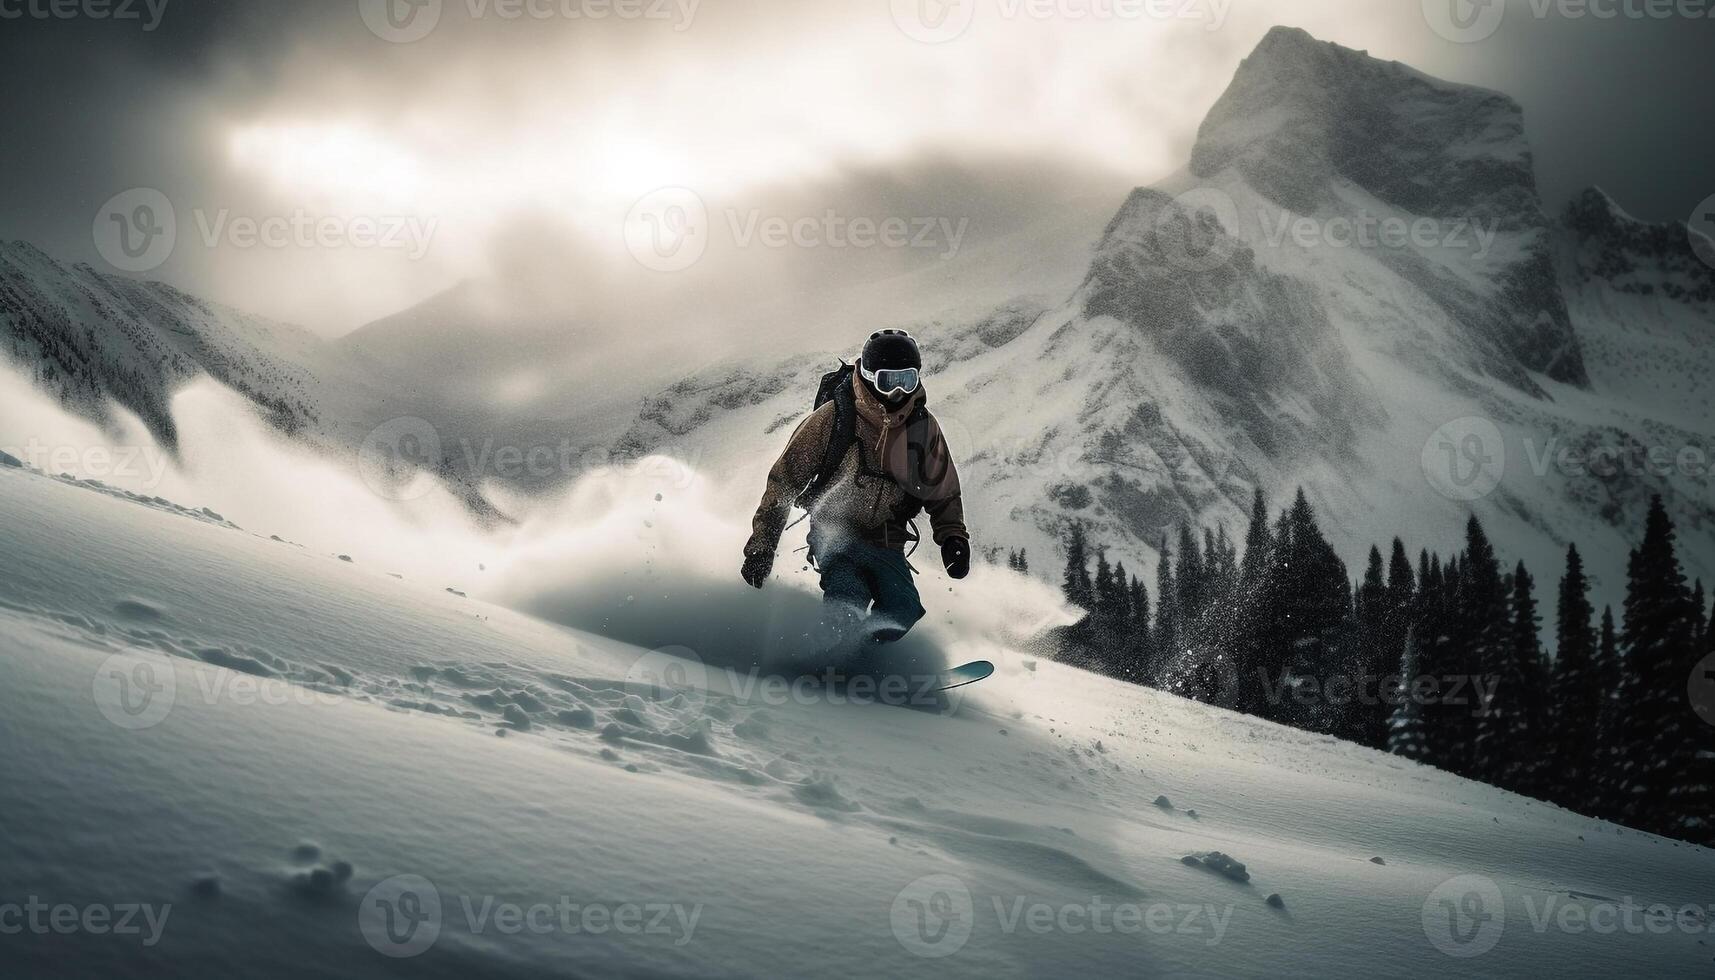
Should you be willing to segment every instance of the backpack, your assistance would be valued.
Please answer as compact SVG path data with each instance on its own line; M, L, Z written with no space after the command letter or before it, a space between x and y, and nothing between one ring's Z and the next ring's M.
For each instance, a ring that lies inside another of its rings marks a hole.
M852 389L852 378L856 368L841 359L839 368L823 375L819 383L812 408L813 413L831 400L835 406L835 416L829 439L816 474L798 497L797 505L808 511L827 488L855 438L856 418L855 398Z
M817 472L798 498L797 505L808 512L832 481L855 438L856 424L856 408L852 385L855 367L841 359L839 368L822 375L812 407L812 413L831 400L835 406L835 415L829 439ZM926 407L920 401L905 424L916 423L928 414Z

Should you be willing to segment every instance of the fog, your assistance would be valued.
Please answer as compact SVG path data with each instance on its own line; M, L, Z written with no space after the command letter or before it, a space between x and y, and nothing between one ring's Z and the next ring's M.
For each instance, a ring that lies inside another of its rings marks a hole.
M984 0L950 38L928 29L936 5L655 0L598 18L589 2L444 0L423 37L389 41L380 3L248 4L171 0L154 23L89 19L9 19L0 33L0 89L12 132L0 152L0 236L29 239L62 259L101 262L90 241L91 219L109 198L132 187L157 187L174 203L180 231L172 256L146 274L239 307L336 335L424 300L466 279L526 280L518 299L559 313L629 309L627 301L664 294L685 308L738 316L760 296L938 267L948 249L737 246L718 256L728 229L755 220L964 219L963 251L1063 215L1068 199L1116 196L1182 165L1202 115L1267 28L1282 23L1453 79L1502 88L1523 101L1550 205L1586 183L1600 182L1640 216L1682 219L1704 195L1710 135L1685 121L1700 118L1709 22L1534 15L1518 2L1492 40L1458 45L1432 31L1421 4L1342 0L1248 3L1205 0L1129 4ZM665 187L691 189L707 206L716 250L689 272L641 268L626 245L637 202ZM257 245L246 223L332 222L330 233L290 235ZM363 232L373 224L416 229L377 246ZM688 322L675 334L689 344L722 334ZM635 330L637 316L606 316L609 330Z
M538 498L510 497L499 486L486 487L518 520L480 528L461 504L426 475L410 488L370 485L355 461L324 458L269 431L238 396L207 379L188 386L172 402L181 437L181 458L175 462L153 444L139 422L120 413L106 429L70 415L12 371L0 371L0 450L55 476L62 474L216 513L241 529L212 532L281 538L277 545L332 568L346 555L358 573L399 577L401 588L457 589L473 598L472 615L482 615L481 599L646 647L686 646L712 666L755 662L782 666L813 653L810 637L821 614L815 574L792 549L802 545L803 525L783 544L774 582L759 593L738 577L755 473L714 479L683 460L656 457L592 470L560 493ZM965 581L948 580L932 555L917 561L929 616L896 652L919 663L964 662L1016 648L1045 627L1071 622L1054 587L999 567L979 565ZM68 495L97 492L67 487Z

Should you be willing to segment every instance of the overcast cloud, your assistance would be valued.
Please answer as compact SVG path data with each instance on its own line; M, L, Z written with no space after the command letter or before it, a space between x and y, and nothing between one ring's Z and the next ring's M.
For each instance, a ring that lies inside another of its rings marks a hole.
M111 1L127 17L54 16L95 7L48 0L0 0L0 175L0 237L25 239L64 259L102 264L90 228L102 203L133 186L159 189L173 204L181 245L149 275L248 309L338 335L467 279L525 266L534 283L598 281L632 203L661 186L691 187L725 214L838 211L842 220L881 212L940 217L931 197L956 186L971 246L1064 210L1066 202L1153 181L1182 166L1200 119L1266 29L1281 23L1452 79L1502 89L1522 102L1549 206L1596 182L1642 218L1683 220L1715 187L1707 94L1715 89L1715 19L1569 16L1542 0L1513 2L1491 37L1460 44L1434 31L1419 0L1304 0L1300 2L1068 0L986 0L955 38L934 0L787 2L748 0L429 0L412 22L410 0L396 0L391 23L378 2ZM249 245L250 220L297 222L279 248ZM829 275L883 275L888 260L869 254L820 267ZM330 236L345 247L303 247L302 237ZM431 31L410 36L438 6Z

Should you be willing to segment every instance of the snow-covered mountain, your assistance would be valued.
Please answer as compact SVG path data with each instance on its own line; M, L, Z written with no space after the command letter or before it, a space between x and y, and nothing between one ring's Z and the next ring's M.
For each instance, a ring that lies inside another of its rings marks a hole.
M168 404L174 391L201 375L211 376L251 399L277 428L288 433L311 435L323 422L317 373L331 362L324 344L307 331L206 301L166 284L101 273L86 264L64 265L24 242L0 243L0 319L7 353L70 409L102 423L115 403L135 413L165 449L177 446L176 426Z
M1403 533L1412 547L1453 547L1468 512L1481 514L1509 554L1555 569L1567 540L1623 556L1652 492L1668 494L1694 571L1715 574L1715 496L1709 492L1710 357L1715 357L1715 271L1694 257L1684 225L1638 223L1593 188L1557 217L1546 212L1537 193L1521 111L1507 96L1442 80L1286 29L1274 29L1247 59L1206 119L1186 170L1126 198L1097 244L1086 276L1070 297L994 347L963 346L982 331L981 319L926 333L930 354L953 347L960 355L931 365L929 395L961 456L973 526L988 542L1050 554L1068 521L1082 521L1124 557L1148 562L1161 535L1183 521L1241 527L1253 486L1280 498L1303 484L1349 562L1373 542ZM707 443L752 447L798 408L807 379L798 376L777 399L705 424Z
M731 505L745 506L787 427L807 409L815 378L877 326L907 327L925 341L931 399L961 459L971 521L982 544L1052 555L1068 522L1079 521L1136 568L1152 563L1159 538L1183 521L1239 528L1255 486L1278 500L1303 484L1348 562L1397 533L1412 547L1451 548L1473 509L1508 553L1550 570L1571 539L1593 553L1625 554L1651 492L1668 494L1691 571L1715 579L1711 361L1715 358L1715 271L1692 254L1685 225L1640 223L1594 188L1554 215L1540 201L1520 107L1499 93L1447 82L1287 29L1272 30L1244 62L1202 126L1185 170L1109 204L1105 231L1079 205L1051 226L1021 229L930 269L698 315L712 334L740 325L772 338L730 358L667 342L647 325L519 316L494 284L467 284L330 344L157 286L59 266L24 245L0 252L10 349L39 375L78 367L78 382L136 409L170 445L163 391L199 369L251 396L278 425L351 451L376 424L404 415L429 419L441 436L441 474L460 482L539 489L583 471L497 472L484 464L494 446L567 447L576 459L670 453L738 479ZM1592 569L1605 599L1617 582L1618 562Z

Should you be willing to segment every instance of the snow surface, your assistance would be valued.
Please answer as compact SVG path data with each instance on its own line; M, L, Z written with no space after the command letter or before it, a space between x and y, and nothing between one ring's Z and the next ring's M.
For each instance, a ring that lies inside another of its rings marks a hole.
M0 929L19 920L6 903L149 909L160 928L122 936L73 928L0 933L6 975L496 976L779 975L1515 976L1617 972L1670 976L1708 970L1714 852L1607 825L1371 751L1096 677L1004 647L1005 623L1054 614L1039 585L988 567L943 594L937 574L922 580L935 615L915 637L924 650L993 658L1000 671L938 712L742 691L717 667L746 623L762 646L810 601L792 568L762 594L718 573L743 527L712 522L694 493L647 495L584 487L559 535L507 555L491 593L563 618L702 650L708 686L697 685L698 663L522 614L356 552L353 561L22 468L0 468ZM1532 922L1547 909L1597 910L1623 900L1675 909L1611 933ZM1441 899L1481 893L1490 881L1504 899L1500 928L1478 923L1471 946L1449 939ZM401 946L385 932L385 911L422 910L429 894L439 902ZM640 909L623 932L601 914L629 903ZM680 612L728 611L705 629Z

